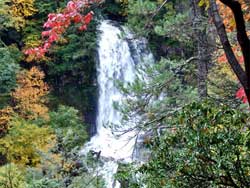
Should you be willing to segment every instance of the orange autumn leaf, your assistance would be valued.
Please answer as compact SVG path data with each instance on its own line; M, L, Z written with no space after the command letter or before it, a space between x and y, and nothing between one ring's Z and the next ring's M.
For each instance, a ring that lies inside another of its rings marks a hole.
M218 6L219 12L222 17L224 24L228 33L229 32L235 31L236 27L236 26L233 13L232 13L231 9L226 6L218 0L216 1ZM238 0L240 3L244 14L244 18L246 22L250 21L250 12L249 3L248 3L244 0Z
M48 109L45 105L46 101L45 97L48 93L48 85L43 81L45 74L37 68L36 67L32 67L31 69L27 71L23 71L17 76L17 80L18 86L12 94L15 104L16 102L15 109L20 116L26 119L34 119L38 117L42 117L46 119L48 118Z
M217 0L218 9L221 16L227 32L230 39L230 36L235 36L236 34L236 25L234 15L229 7L220 2L220 0ZM232 39L230 42L231 42L232 49L236 58L238 61L238 63L244 65L244 59L241 48L237 41ZM244 19L246 23L250 21L250 13L249 0L248 2L245 0L238 0L238 1L241 5L242 10L244 15ZM243 88L241 88L237 91L236 96L236 98L240 99L244 103L248 102ZM225 61L225 54L223 51L223 54L218 57L217 60L218 62L227 62L227 60ZM247 35L249 36L250 31L247 31ZM217 53L221 51L219 50L218 50Z
M226 55L224 54L223 54L217 58L217 61L220 63L226 63L227 61Z
M5 107L5 108L0 110L0 138L6 134L8 130L8 124L10 121L12 117L13 112L14 113L12 108L10 107Z

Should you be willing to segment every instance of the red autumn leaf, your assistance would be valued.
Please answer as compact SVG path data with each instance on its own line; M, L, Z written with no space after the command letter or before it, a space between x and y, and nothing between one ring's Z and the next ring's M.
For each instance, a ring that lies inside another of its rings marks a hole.
M50 35L50 31L43 31L41 35L43 36L41 37L49 36Z
M51 20L57 15L53 13L49 13L51 14L48 14L48 19Z
M247 97L245 93L244 88L243 87L239 89L236 93L236 98L240 99L240 101L241 99L243 103L247 103Z
M28 49L23 52L25 53L23 54L28 55L32 53L32 49Z
M45 49L49 49L51 47L51 43L47 42L45 42L43 48Z
M93 12L92 11L90 12L85 16L84 17L84 22L85 24L89 24L92 19L93 15Z
M244 57L242 56L241 55L238 59L239 63L242 64L244 63Z
M57 34L55 33L54 33L50 35L48 41L48 42L52 43L58 40L59 38Z
M87 30L87 26L85 25L83 25L79 27L79 30L82 31Z
M54 42L58 41L60 37L67 29L71 24L72 22L75 23L82 23L82 25L78 28L81 32L87 29L87 25L89 24L93 17L93 13L92 11L87 14L84 16L81 15L81 12L85 11L90 5L90 3L98 3L102 1L100 0L75 0L73 1L69 1L66 7L62 12L57 14L53 13L48 14L48 20L44 23L43 27L47 29L47 30L42 32L42 38L46 37L46 39L40 47L28 49L24 51L25 55L31 55L38 59L43 57L48 50L52 45Z
M227 59L224 53L223 56L222 54L219 58L218 56L218 59L217 59L219 63L223 63L227 62Z
M75 15L73 18L73 21L76 23L80 23L82 20L82 16L78 14L79 15Z
M69 12L74 11L77 7L75 2L71 1L70 0L67 4L67 9Z

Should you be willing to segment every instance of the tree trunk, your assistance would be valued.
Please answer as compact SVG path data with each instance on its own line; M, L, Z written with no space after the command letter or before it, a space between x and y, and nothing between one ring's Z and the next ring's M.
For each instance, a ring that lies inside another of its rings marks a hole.
M205 16L205 11L203 7L198 7L199 0L189 0L191 1L193 16L193 20L194 36L196 40L197 44L197 49L198 59L197 63L198 71L197 77L198 75L198 92L200 99L203 99L207 97L207 82L208 68L208 64L210 60L210 50L208 42L208 38L206 32L206 27L203 23L207 23L207 19Z

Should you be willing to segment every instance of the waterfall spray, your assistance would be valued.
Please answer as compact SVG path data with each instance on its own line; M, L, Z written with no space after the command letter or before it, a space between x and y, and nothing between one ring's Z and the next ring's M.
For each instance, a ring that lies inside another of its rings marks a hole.
M98 56L99 56L98 75L99 96L98 103L97 128L97 134L91 138L91 140L83 147L82 153L86 153L91 150L100 153L101 158L105 159L104 166L100 169L100 173L105 180L107 188L119 188L119 183L114 181L113 175L114 175L118 167L117 161L131 162L135 141L134 132L132 131L117 138L112 132L112 129L107 125L111 123L120 126L121 122L121 115L118 111L114 109L113 104L114 102L121 103L123 99L123 96L119 90L115 87L114 80L118 80L125 83L131 82L134 80L136 72L135 67L140 59L139 57L141 53L145 57L145 52L142 53L142 48L140 43L135 41L129 44L127 40L121 37L123 33L120 28L113 25L108 21L103 21L99 28L101 32L99 43ZM132 35L128 30L124 29L125 35L131 37ZM135 51L136 57L133 57L131 47ZM152 55L148 53L148 57L152 59Z

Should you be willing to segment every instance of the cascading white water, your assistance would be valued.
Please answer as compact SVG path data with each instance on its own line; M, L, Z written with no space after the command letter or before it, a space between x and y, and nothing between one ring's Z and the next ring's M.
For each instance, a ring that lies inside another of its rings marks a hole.
M116 171L118 166L117 161L124 161L128 162L132 160L132 155L135 142L134 133L130 132L117 138L116 136L112 134L112 130L107 124L113 124L120 125L121 115L113 108L113 102L121 103L123 97L119 90L115 87L114 80L119 80L126 83L134 80L135 76L135 61L132 57L128 42L124 39L120 37L123 35L121 29L113 25L108 21L103 21L98 29L102 32L101 33L98 52L99 58L98 77L99 93L98 107L97 126L97 134L91 138L91 139L84 147L81 153L86 153L91 150L97 152L101 152L101 158L105 159L104 165L100 170L100 172L103 176L106 182L106 187L109 188L119 187L119 183L115 182L113 176ZM132 34L125 30L125 35L131 36ZM136 44L135 42L131 44L136 48ZM138 60L138 53L136 57Z

